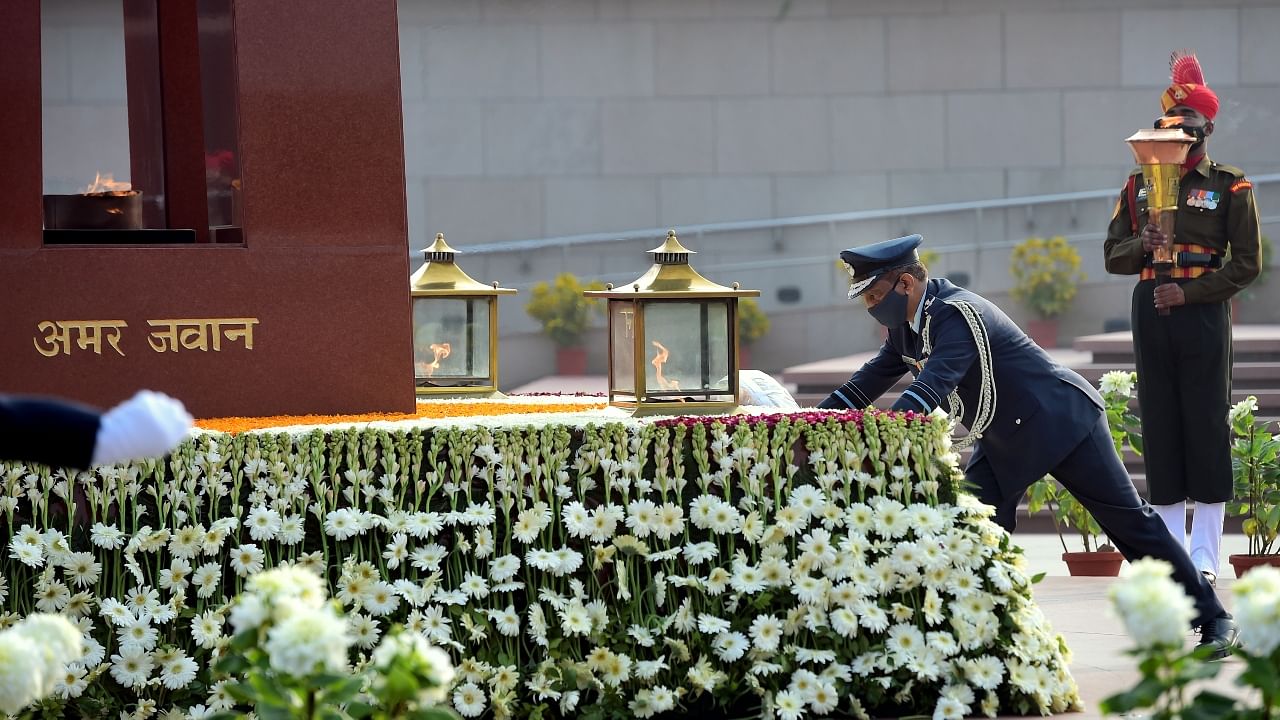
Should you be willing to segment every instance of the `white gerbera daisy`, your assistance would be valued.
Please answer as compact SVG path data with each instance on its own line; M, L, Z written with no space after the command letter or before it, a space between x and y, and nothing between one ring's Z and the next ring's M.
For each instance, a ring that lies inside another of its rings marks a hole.
M197 667L195 661L179 651L176 656L169 659L160 666L160 680L165 687L172 690L176 690L187 687L196 677Z
M119 654L112 655L110 673L115 680L125 687L138 688L145 686L154 668L154 663L151 653L136 646L121 647Z
M260 572L263 568L264 552L253 544L238 546L230 555L230 565L237 574L244 577Z
M486 707L487 698L483 690L472 682L467 682L457 687L452 696L453 704L458 713L465 717L476 717L482 714Z
M192 619L191 627L192 637L199 647L209 649L214 648L223 637L223 628L224 618L216 611L210 610L197 617Z
M251 508L246 525L252 539L260 541L275 539L282 527L282 520L279 512L264 505L259 505Z

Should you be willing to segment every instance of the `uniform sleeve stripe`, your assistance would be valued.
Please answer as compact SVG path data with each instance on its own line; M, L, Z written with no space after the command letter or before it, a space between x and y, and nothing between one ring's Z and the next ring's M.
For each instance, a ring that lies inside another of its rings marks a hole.
M927 384L916 381L909 386L909 389L917 389L922 391L929 396L932 401L932 406L937 406L942 404L942 399L934 389Z
M918 395L910 389L906 389L903 393L903 397L909 397L920 405L922 409L922 412L929 412L934 408L927 403Z
M861 403L861 405L855 405L850 402L850 407L866 407L871 405L872 403L862 391L855 385L851 383L846 383L842 388L850 393L848 394L855 396Z
M1250 189L1252 188L1252 183L1247 180L1241 180L1234 183L1230 188L1230 192L1236 192L1241 190Z
M833 394L835 395L851 409L855 407L853 403L838 389L836 389Z

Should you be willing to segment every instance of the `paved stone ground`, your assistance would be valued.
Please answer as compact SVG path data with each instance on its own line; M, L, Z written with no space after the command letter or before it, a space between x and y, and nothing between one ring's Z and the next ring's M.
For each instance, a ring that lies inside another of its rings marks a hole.
M1106 596L1107 587L1117 580L1110 578L1070 578L1060 557L1062 548L1055 534L1015 534L1014 538L1026 551L1031 571L1048 574L1035 588L1034 593L1038 603L1056 631L1063 634L1072 652L1071 670L1077 681L1085 707L1085 712L1066 716L1081 720L1106 717L1099 710L1099 702L1107 696L1134 686L1139 678L1134 659L1124 652L1131 646L1122 624L1111 611ZM1223 571L1217 586L1219 596L1229 608L1231 602L1230 587L1235 575L1225 559L1228 554L1246 552L1248 543L1243 535L1226 535L1223 544ZM1232 684L1243 666L1237 661L1225 661L1223 672L1208 686L1223 694L1240 695L1241 691ZM1189 643L1196 639L1189 634Z

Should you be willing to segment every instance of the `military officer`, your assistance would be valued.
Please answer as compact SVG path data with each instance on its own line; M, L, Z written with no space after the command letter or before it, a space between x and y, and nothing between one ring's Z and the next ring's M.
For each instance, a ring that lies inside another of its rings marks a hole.
M56 467L86 468L165 454L185 438L194 421L181 402L161 393L145 390L103 413L80 405L57 399L0 395L0 461L34 462Z
M1214 583L1218 573L1226 502L1233 496L1228 415L1231 387L1231 324L1229 300L1259 275L1261 225L1251 186L1240 169L1211 161L1205 150L1219 106L1217 96L1205 83L1196 55L1179 50L1171 58L1172 85L1161 96L1165 127L1172 122L1198 139L1189 150L1180 184L1174 239L1166 238L1149 219L1141 168L1130 173L1110 223L1104 247L1106 269L1114 274L1140 275L1132 296L1131 312L1145 453L1143 457L1150 501L1179 543L1186 542L1186 500L1193 501L1190 555L1197 567ZM1152 251L1171 242L1176 260L1171 283L1159 285L1151 265Z
M914 235L843 251L840 256L852 276L849 298L862 298L869 313L890 331L878 354L819 405L824 408L867 408L908 371L915 377L891 409L927 413L940 407L970 429L956 446L974 445L965 473L983 502L996 506L995 521L1012 532L1017 504L1029 485L1046 474L1052 475L1091 512L1118 549L1130 560L1151 556L1172 563L1175 577L1194 600L1202 645L1212 646L1216 657L1225 657L1238 634L1234 621L1215 596L1214 590L1135 489L1113 446L1101 396L1082 377L1057 363L1035 344L993 303L944 279L930 279L916 252L923 238Z

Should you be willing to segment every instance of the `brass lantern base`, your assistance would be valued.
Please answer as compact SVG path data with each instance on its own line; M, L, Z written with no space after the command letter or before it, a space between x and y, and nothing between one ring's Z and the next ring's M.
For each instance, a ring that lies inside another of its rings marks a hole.
M700 401L679 402L675 401L648 401L640 402L611 400L610 405L630 411L632 417L672 416L687 415L734 415L743 413L741 406L734 402Z
M463 387L438 387L434 388L415 388L415 392L419 400L432 400L471 399L504 400L509 397L502 392L490 387L471 388Z

